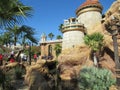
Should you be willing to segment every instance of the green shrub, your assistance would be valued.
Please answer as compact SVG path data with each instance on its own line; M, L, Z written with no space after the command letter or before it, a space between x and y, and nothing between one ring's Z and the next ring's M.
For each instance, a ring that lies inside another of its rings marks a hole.
M21 79L22 77L23 72L21 67L17 66L15 69L15 73L16 79Z
M80 71L80 75L78 83L79 85L80 90L109 90L109 87L114 84L115 84L116 80L116 79L112 77L112 72L106 69L101 69L94 67L85 67Z
M9 75L7 75L5 74L7 73L2 70L0 70L0 90L13 90L11 84L11 80Z

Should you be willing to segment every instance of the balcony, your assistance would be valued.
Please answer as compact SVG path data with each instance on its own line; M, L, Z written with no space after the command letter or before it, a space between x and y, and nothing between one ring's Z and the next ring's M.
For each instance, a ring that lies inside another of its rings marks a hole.
M83 33L84 29L84 25L78 22L72 22L70 23L64 23L64 25L62 27L62 31L63 33L67 31L77 31L75 30L79 31L82 31Z

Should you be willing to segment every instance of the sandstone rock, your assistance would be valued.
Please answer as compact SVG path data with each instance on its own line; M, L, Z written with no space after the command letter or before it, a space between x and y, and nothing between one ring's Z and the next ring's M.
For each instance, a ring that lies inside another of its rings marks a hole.
M10 67L11 68L16 66L20 63L16 62L12 62L14 63L9 63L5 66L8 67Z
M114 13L118 13L120 10L120 0L118 0L114 2L113 3L110 7L108 11L106 13L106 18L110 18L108 17L110 16Z
M79 77L77 76L82 66L86 65L89 66L87 65L92 66L93 64L93 63L89 58L90 49L86 46L81 46L79 47L75 47L77 48L70 49L67 51L66 52L66 53L61 54L58 58L58 63L59 63L58 67L60 71L60 77L64 80L70 80L74 78Z
M117 86L112 85L110 88L110 90L119 90L115 87Z
M82 66L87 65L91 65L89 66L93 65L93 61L89 58L90 54L90 50L91 51L87 46L83 45L84 46L80 46L70 49L69 49L62 51L62 53L58 58L59 65L58 66L60 69L60 74L62 79L71 79L77 76L74 76L79 72ZM111 70L114 74L115 70L114 54L114 50L112 36L107 31L105 27L105 25L110 18L111 15L119 15L120 3L120 1L119 0L115 1L111 6L110 9L106 12L105 17L105 22L100 24L97 23L93 28L91 28L90 32L87 33L90 34L91 34L95 32L99 32L104 35L104 47L105 47L109 48L107 50L106 49L104 54L101 58L101 61L99 63L102 68L106 68ZM120 39L118 36L118 45L119 47L118 46L119 56L120 54Z
M54 83L51 82L53 82L55 78L51 75L49 69L50 71L49 66L52 65L52 66L55 65L56 62L52 60L47 61L45 60L38 60L37 63L30 66L27 66L26 68L26 72L27 70L25 77L25 83L28 84L29 88L29 90L47 90L49 87L49 90L51 90L52 87L53 89Z
M111 70L114 74L115 72L115 63L111 57L107 54L105 53L104 55L99 62L100 66L100 67L105 68Z

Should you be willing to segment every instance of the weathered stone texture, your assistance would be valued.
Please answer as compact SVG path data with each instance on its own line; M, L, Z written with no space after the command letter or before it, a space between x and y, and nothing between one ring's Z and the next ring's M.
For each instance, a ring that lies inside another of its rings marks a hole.
M85 42L83 41L84 33L80 31L68 31L70 32L65 32L63 35L63 40L62 47L63 51L65 49L76 47L74 46L79 45Z

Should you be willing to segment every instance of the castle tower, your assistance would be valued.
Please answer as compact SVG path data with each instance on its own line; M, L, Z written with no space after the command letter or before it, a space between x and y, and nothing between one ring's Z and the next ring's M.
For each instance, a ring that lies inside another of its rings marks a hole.
M64 23L62 27L63 39L62 46L62 50L68 49L69 48L73 48L78 45L79 45L85 41L83 41L84 33L84 25L80 23L79 23L77 19L72 17L73 18L67 19L69 20L64 20Z
M46 36L44 32L41 36L41 41L39 42L44 43L46 40Z
M103 9L101 3L100 5L99 0L87 0L76 10L76 14L77 16L78 22L80 22L84 24L86 28L88 33L89 33L90 30L98 24L101 23L102 17L102 13L101 15L102 9Z

